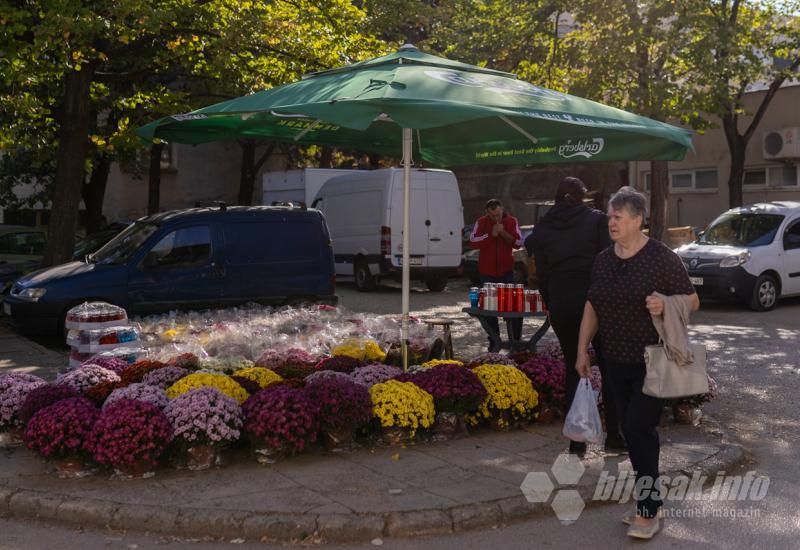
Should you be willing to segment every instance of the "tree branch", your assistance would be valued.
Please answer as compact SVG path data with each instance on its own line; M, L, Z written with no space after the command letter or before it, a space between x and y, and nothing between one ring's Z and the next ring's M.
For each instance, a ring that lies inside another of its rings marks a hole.
M757 127L761 121L770 103L785 80L788 73L793 72L800 66L800 56L792 63L787 72L782 72L779 76L774 79L769 88L745 133L743 134L743 138L747 143L754 133Z

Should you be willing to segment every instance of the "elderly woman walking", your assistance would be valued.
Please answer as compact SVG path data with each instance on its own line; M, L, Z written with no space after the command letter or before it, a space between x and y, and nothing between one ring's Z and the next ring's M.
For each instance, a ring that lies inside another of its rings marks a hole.
M629 524L628 535L635 538L650 539L660 530L659 510L663 503L658 488L660 443L657 429L664 403L659 399L643 394L642 389L646 371L644 352L647 345L658 344L659 338L651 318L663 315L664 301L652 295L656 292L668 296L680 294L690 295L692 311L699 309L699 301L683 264L677 255L662 243L643 234L642 229L646 215L647 198L632 188L623 186L609 201L609 231L614 245L599 254L592 269L592 276L581 324L576 368L582 378L590 375L590 362L587 350L592 339L599 330L603 343L606 360L607 382L611 384L621 428L628 445L630 459L636 475L637 487L643 488L636 496L636 513L622 520Z

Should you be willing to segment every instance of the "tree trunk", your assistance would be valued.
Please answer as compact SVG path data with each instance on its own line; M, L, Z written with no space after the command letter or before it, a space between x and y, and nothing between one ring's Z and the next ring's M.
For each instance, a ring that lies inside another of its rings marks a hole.
M242 149L242 156L240 172L240 182L238 200L238 205L251 205L254 187L255 171L254 172L256 142L253 140L244 140L239 143Z
M729 209L743 205L743 188L744 166L746 158L746 147L749 139L739 134L738 125L738 117L733 113L730 112L722 117L723 127L731 158L730 171L728 182L729 198Z
M86 230L87 234L96 232L102 230L104 226L102 210L107 183L111 165L111 160L109 156L101 153L97 157L91 174L88 183L82 187L82 195L86 210Z
M668 169L668 165L667 161L651 161L651 168L650 218L650 227L649 236L657 240L661 241L668 225L668 192L669 188Z
M333 148L329 146L323 146L320 159L319 168L332 168L332 164Z
M154 143L150 149L149 183L148 192L148 205L147 212L149 216L158 212L160 207L161 162L161 155L163 147L163 143Z
M743 189L744 167L746 158L745 155L745 146L735 148L730 151L731 155L731 159L730 172L728 181L729 199L729 208L735 208L743 205Z
M70 71L65 76L65 83L63 114L60 123L56 171L45 255L43 265L55 265L69 261L72 256L83 182L85 175L85 161L89 146L88 134L91 121L90 97L89 92L96 65L92 63L85 63L80 71Z

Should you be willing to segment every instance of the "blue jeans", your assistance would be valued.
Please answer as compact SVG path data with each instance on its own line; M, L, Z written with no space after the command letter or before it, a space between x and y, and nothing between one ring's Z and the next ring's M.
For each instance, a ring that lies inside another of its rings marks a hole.
M498 277L489 276L481 274L480 279L481 285L488 283L497 283L514 284L514 279L513 270L512 270ZM523 318L516 318L511 320L510 326L508 328L508 336L510 340L521 341ZM486 320L491 327L499 334L499 325L498 318L489 316ZM490 349L493 344L490 338L489 340ZM495 352L500 350L491 350Z

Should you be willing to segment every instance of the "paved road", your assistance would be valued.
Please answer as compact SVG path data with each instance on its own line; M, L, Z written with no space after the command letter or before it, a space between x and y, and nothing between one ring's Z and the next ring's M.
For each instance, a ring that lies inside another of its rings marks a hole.
M740 443L750 451L751 468L771 479L768 497L757 503L737 503L736 508L745 512L752 508L758 516L733 519L721 517L732 506L723 502L704 503L698 511L707 517L668 520L664 531L648 548L690 548L702 545L714 548L800 548L800 514L797 510L800 494L796 463L800 447L800 299L783 301L774 312L757 314L731 304L706 304L694 318L693 331L696 339L706 342L711 352L709 370L720 382L720 397L706 408L709 426L719 425L728 433L732 443ZM563 526L553 517L494 530L425 540L383 540L386 548L418 548L422 543L427 547L450 549L493 547L509 548L594 546L615 548L629 546L618 518L628 507L610 506L587 510L575 525ZM38 548L54 546L57 542L67 548L147 548L164 546L208 548L219 547L218 543L177 541L156 537L115 533L79 533L72 530L23 522L2 520L0 524L0 548ZM466 296L466 283L456 283L443 293L435 294L418 287L412 293L412 309L422 316L446 315L462 319L459 309ZM370 295L358 294L350 285L342 284L339 289L343 305L357 311L394 312L400 309L400 288L387 286ZM465 319L456 333L456 344L475 346L481 335ZM678 502L673 508L688 508Z

